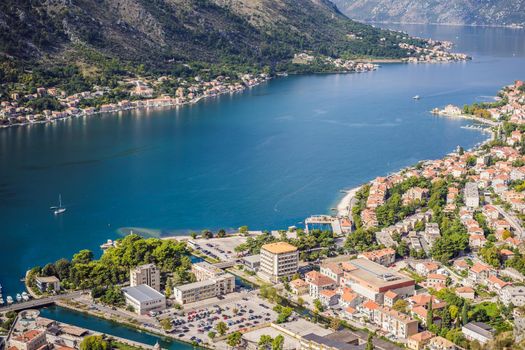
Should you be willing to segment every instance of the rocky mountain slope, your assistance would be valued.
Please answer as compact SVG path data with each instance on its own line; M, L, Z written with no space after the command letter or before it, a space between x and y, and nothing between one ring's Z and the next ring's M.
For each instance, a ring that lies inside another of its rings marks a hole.
M351 18L362 21L381 22L426 23L461 24L476 25L525 25L525 0L333 0L340 10Z
M62 59L67 61L88 55L104 55L128 62L138 62L155 65L176 60L190 60L207 62L258 63L271 64L292 57L294 53L304 50L330 55L353 56L400 57L406 53L396 45L399 41L395 34L377 29L348 19L329 0L5 0L0 2L0 57L8 57L28 61L56 61ZM358 34L363 40L349 40L351 34Z

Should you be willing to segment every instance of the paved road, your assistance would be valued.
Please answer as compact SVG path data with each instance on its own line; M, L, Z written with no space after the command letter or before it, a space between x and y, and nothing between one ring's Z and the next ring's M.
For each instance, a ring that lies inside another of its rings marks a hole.
M0 312L19 311L27 309L36 308L46 305L52 304L56 301L60 299L69 299L80 296L84 291L76 291L70 293L53 296L39 299L33 299L26 302L15 303L9 306L0 307Z
M510 213L509 213L499 206L498 205L494 205L494 206L498 211L509 223L513 228L515 232L520 239L524 239L525 237L525 230L521 225L521 223L519 219L514 215Z

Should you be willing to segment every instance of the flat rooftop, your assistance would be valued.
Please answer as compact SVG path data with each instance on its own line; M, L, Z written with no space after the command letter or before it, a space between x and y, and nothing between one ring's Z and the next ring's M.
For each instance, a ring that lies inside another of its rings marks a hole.
M343 265L345 270L345 276L350 278L365 285L366 287L375 289L379 291L383 289L401 284L414 285L415 281L411 278L381 265L364 258L359 258L350 261Z
M145 284L132 287L127 287L122 289L124 293L128 295L132 298L140 302L145 302L155 300L157 300L161 298L165 298L165 296L159 292L149 286Z
M282 254L297 251L297 247L294 246L286 242L277 242L275 243L271 243L263 245L261 248L271 253L276 254Z
M220 280L234 277L235 276L229 273L224 273L214 278L205 280L186 284L174 287L174 288L184 292L185 291L191 290L207 286L214 285L216 284L218 280Z

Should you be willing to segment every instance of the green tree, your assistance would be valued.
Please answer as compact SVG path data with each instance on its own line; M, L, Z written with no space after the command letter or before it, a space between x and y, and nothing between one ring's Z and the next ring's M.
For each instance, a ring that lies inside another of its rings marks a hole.
M219 335L222 336L227 332L228 328L228 327L225 322L220 321L216 326L216 329Z
M234 332L229 335L228 336L226 341L227 345L228 345L234 348L240 345L241 343L242 335L239 331L235 331L237 332Z
M90 336L86 336L82 341L80 344L80 350L110 350L110 345L108 341L104 340L102 336L96 336L92 335Z
M341 325L341 320L336 317L332 317L330 321L330 328L335 331L339 330L339 329Z
M284 337L280 334L274 338L272 342L272 350L281 350L283 349L284 341Z
M106 289L106 290L104 294L100 299L103 303L116 306L121 306L125 304L125 299L120 287L116 286L111 286Z
M397 247L396 250L396 254L397 252L398 256L403 258L404 257L408 256L409 252L409 247L406 241L405 240L401 240L401 241Z
M171 278L168 278L166 282L165 290L165 294L166 298L170 298L172 294L173 290L173 282Z
M313 302L315 308L318 313L322 312L324 309L323 305L319 299L315 299Z
M297 304L302 307L303 306L305 302L303 298L302 297L298 297L297 300Z
M169 318L164 318L166 319L162 319L160 322L161 327L166 331L170 330L172 328L172 324Z
M271 347L273 339L271 336L267 335L261 335L261 336L258 343L258 348L264 350L269 350Z
M452 321L455 322L458 316L459 310L459 308L455 305L450 305L449 307L449 311Z
M68 278L69 277L71 264L67 259L62 258L58 260L57 260L54 264L57 276L60 280L64 280Z
M216 336L216 332L212 331L210 331L208 332L208 336L210 339L214 339Z
M406 313L408 305L408 303L406 300L402 299L398 299L393 305L393 309L400 312L405 313Z
M427 309L427 313L426 324L427 328L430 328L433 324L433 319L434 319L432 299L428 302Z
M86 250L82 250L76 254L74 254L72 262L74 264L87 264L93 260L93 256L94 256L92 251L85 249Z
M467 303L464 303L462 309L461 317L462 321L462 324L465 325L469 322L468 315L468 307Z
M371 332L370 334L369 332L366 345L365 350L374 350L373 340L373 336Z

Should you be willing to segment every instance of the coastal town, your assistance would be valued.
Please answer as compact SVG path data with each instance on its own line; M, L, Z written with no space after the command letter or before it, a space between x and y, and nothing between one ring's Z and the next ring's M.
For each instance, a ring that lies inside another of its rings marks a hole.
M85 349L87 343L98 342L101 348L113 343L130 348L154 348L40 316L37 307L53 304L203 348L274 349L410 349L415 350L498 349L522 343L525 332L525 227L525 85L521 80L500 90L499 101L460 108L447 105L445 114L469 118L489 126L491 138L470 151L459 148L441 159L424 161L346 192L333 215L319 215L306 218L303 227L294 226L274 231L254 231L245 226L233 232L207 230L187 236L144 238L132 233L121 239L101 244L102 254L98 260L91 251L83 250L69 258L29 270L25 279L27 294L0 299L1 326L7 332L0 343L10 350L63 349ZM141 91L148 88L137 84Z
M226 75L219 75L206 79L198 75L191 77L178 77L166 75L156 76L127 76L119 80L116 87L93 85L90 90L78 91L69 94L56 86L41 86L30 89L26 86L20 85L9 88L7 93L0 96L0 127L8 127L53 122L66 118L79 117L83 118L105 113L112 113L140 109L170 108L197 103L204 98L239 92L267 81L273 76L287 76L288 72L276 72L272 75L268 71L258 73L241 73ZM358 73L374 71L380 66L376 64L359 60L352 60L316 55L310 52L301 52L294 55L291 62L301 73L303 68L329 72L348 73ZM470 59L467 55L450 52L452 46L450 42L428 40L425 47L402 43L398 46L407 51L410 56L395 62L422 63L438 63L462 61Z

